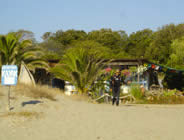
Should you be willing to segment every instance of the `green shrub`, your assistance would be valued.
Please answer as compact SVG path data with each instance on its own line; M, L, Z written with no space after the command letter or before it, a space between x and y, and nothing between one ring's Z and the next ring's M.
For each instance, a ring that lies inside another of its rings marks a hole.
M167 90L166 92L166 89L163 93L164 97L165 95L166 97L176 95L174 94L178 91L175 89L173 90Z
M140 88L139 85L132 85L130 91L131 95L136 99L138 100L143 99L143 93L142 93Z

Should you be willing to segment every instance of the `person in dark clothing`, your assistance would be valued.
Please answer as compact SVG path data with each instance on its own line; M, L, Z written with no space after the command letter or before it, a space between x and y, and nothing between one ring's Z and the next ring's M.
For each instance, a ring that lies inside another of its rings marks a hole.
M120 71L118 70L116 70L116 72L111 78L111 90L113 94L112 105L114 105L115 101L117 106L119 105L120 88L121 84L121 78Z

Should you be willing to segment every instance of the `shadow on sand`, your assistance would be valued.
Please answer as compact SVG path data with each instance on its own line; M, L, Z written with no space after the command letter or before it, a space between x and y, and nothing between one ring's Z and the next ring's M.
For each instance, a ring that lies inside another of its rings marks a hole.
M131 107L135 106L136 105L129 104L125 104L122 106Z
M22 103L22 107L24 107L26 105L31 105L29 104L33 105L41 103L43 103L43 101L35 100L30 100L32 101L27 101Z

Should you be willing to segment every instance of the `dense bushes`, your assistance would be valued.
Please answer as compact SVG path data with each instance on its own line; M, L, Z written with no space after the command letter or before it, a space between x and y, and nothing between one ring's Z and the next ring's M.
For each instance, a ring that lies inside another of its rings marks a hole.
M172 89L176 89L175 88L179 90L183 90L184 88L184 73L179 72L179 73L174 72L176 73L169 72L168 71L165 75L163 82L163 83L164 88Z

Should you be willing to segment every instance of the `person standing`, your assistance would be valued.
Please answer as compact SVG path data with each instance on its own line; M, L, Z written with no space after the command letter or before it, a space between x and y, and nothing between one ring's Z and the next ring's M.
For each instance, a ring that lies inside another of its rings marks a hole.
M120 88L121 84L121 76L120 71L118 68L115 73L111 78L111 90L113 94L112 105L114 105L115 101L117 106L119 105Z

